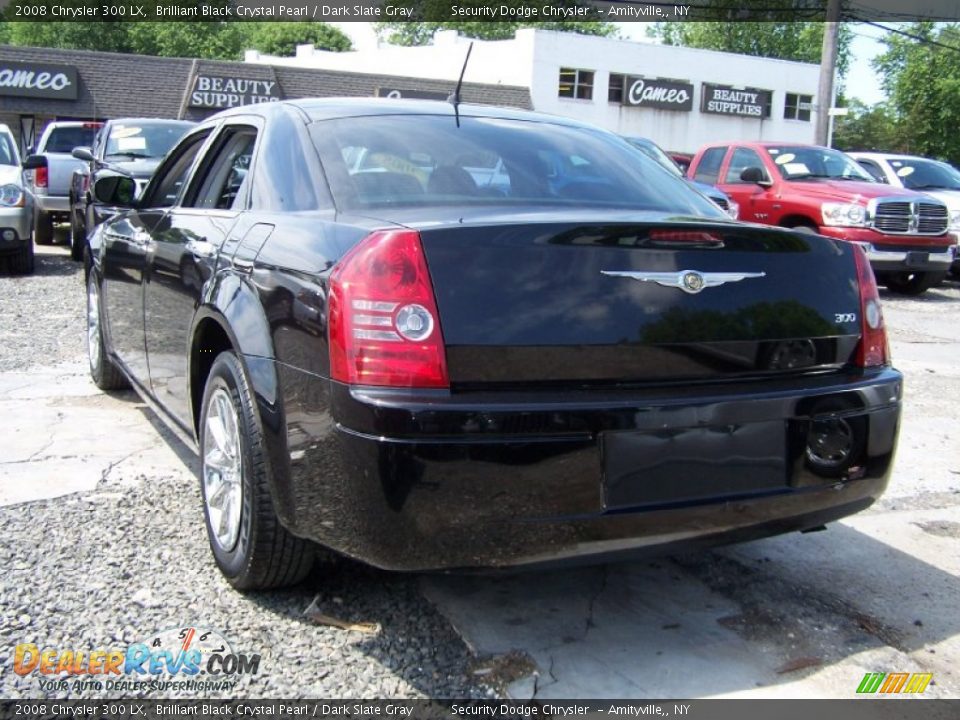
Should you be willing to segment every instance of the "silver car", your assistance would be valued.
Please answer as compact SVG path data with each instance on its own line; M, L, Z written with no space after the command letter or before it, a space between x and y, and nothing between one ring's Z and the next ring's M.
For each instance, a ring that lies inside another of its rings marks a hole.
M34 268L34 252L32 239L33 201L32 195L25 190L22 180L20 157L14 137L7 125L0 123L0 255L7 257L12 272L24 274L32 273Z

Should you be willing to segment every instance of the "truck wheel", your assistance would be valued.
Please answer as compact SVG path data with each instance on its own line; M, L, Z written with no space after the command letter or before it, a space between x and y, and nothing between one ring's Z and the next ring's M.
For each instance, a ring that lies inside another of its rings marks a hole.
M10 258L10 267L13 273L28 275L33 273L35 265L34 250L32 241L28 239L18 252Z
M36 216L35 220L34 237L35 242L39 245L49 245L53 243L54 231L52 217L47 213L40 212Z
M78 218L76 212L71 211L70 234L70 250L71 260L80 261L83 259L86 242L86 230L84 225Z
M295 584L304 579L312 567L315 549L312 543L291 534L281 525L273 506L270 488L270 472L259 419L242 366L233 352L226 351L219 354L212 366L204 391L199 432L201 464L201 486L208 539L217 565L229 583L237 589L248 590L271 588Z
M947 272L918 272L916 273L893 273L883 276L885 284L890 291L899 294L910 296L917 296L940 283L946 276Z

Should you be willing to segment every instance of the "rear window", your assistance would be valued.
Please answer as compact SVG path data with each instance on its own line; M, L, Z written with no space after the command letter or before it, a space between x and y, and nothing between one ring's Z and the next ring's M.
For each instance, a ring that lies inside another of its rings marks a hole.
M93 143L94 138L99 126L64 126L52 128L42 152L61 153L71 153L75 147L85 146L90 147Z
M377 116L315 122L310 129L317 146L338 207L351 209L377 207L482 204L596 205L710 217L724 217L713 204L688 188L687 184L620 139L587 129L536 122L461 116L459 128L450 116Z
M178 123L131 123L115 124L111 126L104 154L105 158L162 158L193 124L188 122Z

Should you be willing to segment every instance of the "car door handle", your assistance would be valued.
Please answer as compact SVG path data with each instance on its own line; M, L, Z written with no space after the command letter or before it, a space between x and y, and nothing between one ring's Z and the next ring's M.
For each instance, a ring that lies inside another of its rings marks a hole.
M205 238L191 239L186 244L186 250L197 257L202 258L211 258L216 255L217 249L215 245L209 242Z

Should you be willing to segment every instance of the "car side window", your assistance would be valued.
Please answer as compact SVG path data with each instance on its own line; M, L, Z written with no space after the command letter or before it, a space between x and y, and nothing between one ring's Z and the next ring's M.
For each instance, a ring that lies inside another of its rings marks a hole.
M884 173L877 163L870 160L862 159L858 159L857 161L860 166L864 169L876 180L881 183L889 183Z
M235 210L243 208L246 196L247 178L257 137L257 129L246 126L234 126L225 129L208 156L199 186L185 202L183 206L208 209Z
M173 150L170 156L166 159L151 183L144 199L144 207L159 208L173 207L180 195L189 172L199 151L210 132L203 132L191 136Z
M711 185L717 183L722 162L727 150L726 146L708 148L703 154L696 169L694 178L698 181Z
M755 167L761 169L764 175L764 179L768 179L768 175L765 168L762 160L758 154L750 148L739 147L734 150L731 158L725 178L724 182L728 184L745 184L745 181L741 180L740 176L744 169L751 167Z

